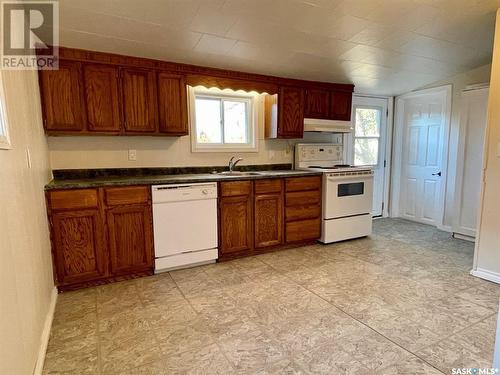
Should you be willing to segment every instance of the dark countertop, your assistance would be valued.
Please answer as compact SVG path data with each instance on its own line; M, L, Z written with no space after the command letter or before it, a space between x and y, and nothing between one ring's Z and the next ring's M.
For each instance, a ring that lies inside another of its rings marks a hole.
M45 190L87 188L107 186L147 185L194 183L239 180L249 180L273 178L309 176L320 175L323 173L304 170L259 170L259 175L224 175L217 173L199 173L177 174L134 175L108 176L77 178L65 178L59 177L54 179L45 186Z

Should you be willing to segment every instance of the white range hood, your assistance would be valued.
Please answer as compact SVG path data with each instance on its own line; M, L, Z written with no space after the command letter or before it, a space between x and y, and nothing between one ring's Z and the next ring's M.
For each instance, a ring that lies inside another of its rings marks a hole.
M353 130L352 124L350 121L330 120L304 118L304 131L309 132L319 132L342 133L351 133Z

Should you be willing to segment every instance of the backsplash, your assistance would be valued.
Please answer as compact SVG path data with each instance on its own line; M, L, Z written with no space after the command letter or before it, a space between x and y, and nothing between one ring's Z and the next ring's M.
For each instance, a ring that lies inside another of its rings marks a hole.
M151 167L218 166L225 166L232 155L236 155L244 159L239 165L278 164L288 164L293 162L294 154L294 145L298 142L331 142L333 135L326 133L307 133L302 140L275 140L259 139L258 152L245 152L235 153L218 152L196 153L191 152L190 136L168 138L160 137L117 137L109 136L87 137L48 137L51 165L52 169L134 168ZM129 161L128 156L128 150L136 150L137 161Z

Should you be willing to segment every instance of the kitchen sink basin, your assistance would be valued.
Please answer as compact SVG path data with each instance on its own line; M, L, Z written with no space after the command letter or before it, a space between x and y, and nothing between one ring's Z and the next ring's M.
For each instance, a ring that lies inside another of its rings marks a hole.
M264 174L263 172L247 171L224 171L218 173L222 175L235 176L256 176Z

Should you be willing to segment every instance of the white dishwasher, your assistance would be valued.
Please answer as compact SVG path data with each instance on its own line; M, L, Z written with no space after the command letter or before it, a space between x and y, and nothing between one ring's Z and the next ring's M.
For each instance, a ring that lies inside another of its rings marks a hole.
M196 184L162 185L152 185L155 262L155 272L157 273L180 268L215 262L218 257L217 220L217 183L198 183Z

